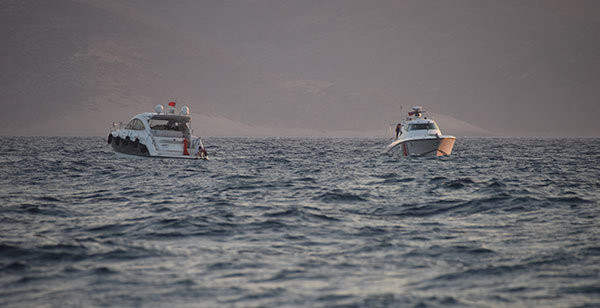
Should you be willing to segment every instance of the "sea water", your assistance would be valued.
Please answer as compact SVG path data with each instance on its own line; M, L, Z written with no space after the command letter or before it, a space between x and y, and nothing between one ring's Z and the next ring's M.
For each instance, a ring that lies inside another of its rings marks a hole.
M210 161L117 158L102 137L0 137L0 307L126 306L175 307L272 307L293 306L316 307L427 307L600 306L600 139L458 138L452 156L436 158L401 157L381 155L388 139L284 138L205 138Z

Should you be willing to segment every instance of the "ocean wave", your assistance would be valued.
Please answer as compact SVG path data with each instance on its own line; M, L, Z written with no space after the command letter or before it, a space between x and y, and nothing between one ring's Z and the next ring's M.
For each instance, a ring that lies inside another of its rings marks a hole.
M363 195L359 195L339 190L332 190L334 191L329 191L321 194L313 198L313 200L320 201L328 203L343 202L363 202L367 201L367 197Z
M600 140L592 139L584 143L550 139L458 138L454 155L444 158L400 158L379 155L384 139L260 138L205 138L212 160L200 161L126 159L116 157L104 138L0 137L0 270L0 306L117 306L326 306L337 307L406 306L433 307L464 306L561 306L595 304L599 247L597 237L600 168L591 157L580 159L578 152L600 152Z

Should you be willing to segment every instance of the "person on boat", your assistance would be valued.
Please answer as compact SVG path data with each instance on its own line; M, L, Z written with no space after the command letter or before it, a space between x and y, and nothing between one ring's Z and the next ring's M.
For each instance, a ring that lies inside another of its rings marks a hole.
M206 158L208 155L207 151L206 150L202 144L199 138L194 141L194 146L193 146L195 149L194 155L202 158Z
M398 123L395 130L396 134L396 135L395 139L397 140L399 135L401 134L401 127L402 127L401 123Z

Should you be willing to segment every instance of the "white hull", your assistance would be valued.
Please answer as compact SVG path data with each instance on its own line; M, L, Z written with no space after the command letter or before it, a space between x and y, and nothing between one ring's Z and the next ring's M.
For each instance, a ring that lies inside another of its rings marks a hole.
M455 141L455 137L449 136L440 136L442 137L407 139L402 139L395 141L388 145L384 153L392 154L397 153L403 156L442 156L451 154Z
M206 157L195 156L189 155L190 156L182 155L154 155L144 156L128 154L123 153L114 151L116 152L114 152L117 157L124 158L134 159L155 158L166 158L181 159L196 160L200 159L204 160L208 160L208 158Z

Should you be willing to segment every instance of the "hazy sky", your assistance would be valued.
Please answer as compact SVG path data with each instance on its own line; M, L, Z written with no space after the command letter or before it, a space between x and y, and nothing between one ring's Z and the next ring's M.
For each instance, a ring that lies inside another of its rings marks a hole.
M1 95L0 134L35 134L104 135L111 121L126 121L137 112L152 110L153 106L176 97L191 106L192 111L252 126L298 129L369 131L382 128L400 119L400 106L422 105L431 111L458 119L501 135L538 136L596 136L600 131L600 9L600 1L461 1L363 1L342 0L312 1L160 1L56 0L50 1L4 0L0 5L0 82Z

